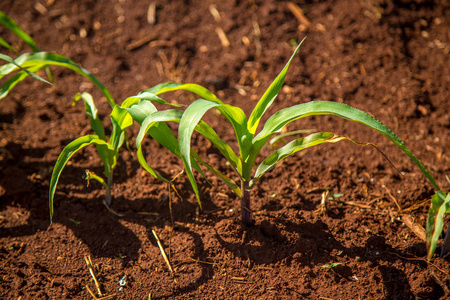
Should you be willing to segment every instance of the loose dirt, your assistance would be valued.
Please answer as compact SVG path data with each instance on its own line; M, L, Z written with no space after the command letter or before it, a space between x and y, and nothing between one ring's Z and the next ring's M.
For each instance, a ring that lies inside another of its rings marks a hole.
M173 180L181 198L144 171L136 160L134 141L139 128L129 130L131 152L123 147L115 174L112 209L124 216L112 215L101 203L105 192L94 181L86 188L85 169L102 174L102 165L93 147L76 154L63 172L56 194L54 220L50 227L48 189L52 168L63 147L80 135L92 133L82 105L70 106L76 92L92 92L105 126L110 127L108 102L92 84L67 69L52 68L55 79L53 87L29 78L19 85L0 104L0 299L90 299L101 298L84 259L90 257L102 296L128 299L447 299L450 285L449 261L436 257L427 265L425 242L406 225L408 220L424 228L433 188L409 158L382 136L359 124L332 117L313 117L294 122L288 129L311 129L329 131L376 144L404 175L400 175L376 149L346 142L321 146L292 155L264 176L252 191L255 225L247 229L240 225L239 201L224 184L208 173L212 187L199 177L202 198L201 210L184 173ZM247 116L291 55L296 43L307 37L289 70L283 90L265 115L293 105L316 99L343 102L366 111L390 127L429 169L442 189L449 191L450 141L449 89L450 85L450 9L448 1L295 1L306 19L296 16L290 3L283 1L198 1L63 0L57 1L1 1L0 8L30 33L42 50L63 54L95 74L110 91L117 102L164 81L194 82L208 87L226 102L241 107ZM168 178L175 178L182 170L181 162L148 137L143 148L151 165ZM195 135L193 144L201 156L235 178L216 150L204 139ZM205 117L222 138L236 146L231 126L212 112ZM31 51L3 27L0 34L22 52ZM170 273L151 230L157 233L175 271ZM194 99L187 93L171 93L165 99L187 104ZM328 190L326 210L321 209L322 194Z

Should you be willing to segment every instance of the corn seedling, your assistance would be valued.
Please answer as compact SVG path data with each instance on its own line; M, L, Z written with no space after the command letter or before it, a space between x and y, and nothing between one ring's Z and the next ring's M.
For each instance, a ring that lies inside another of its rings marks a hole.
M41 51L32 37L25 32L16 22L4 13L5 12L0 11L0 25L1 25L8 29L19 38L24 42L31 48L33 52L39 52ZM20 54L17 50L5 40L0 36L0 45L8 49L16 54ZM25 72L36 79L49 83L49 82L45 80L33 73L25 69L21 69ZM0 59L5 60L10 63L15 64L14 60L10 57L4 54L0 54ZM53 79L52 75L49 68L46 68L47 75L50 81L54 80ZM0 99L4 97L3 95Z
M280 110L268 118L261 131L256 132L261 119L269 106L273 103L283 84L289 65L300 47L300 43L283 69L258 102L248 119L241 108L227 104L215 96L212 92L201 86L194 84L186 84L168 83L159 85L151 89L152 93L159 95L166 92L181 90L189 91L197 94L200 98L189 105L184 112L172 110L158 112L159 120L153 115L144 120L141 131L145 133L155 122L166 121L172 121L179 122L178 132L179 150L185 169L197 198L200 204L200 197L198 187L193 174L192 167L197 157L191 150L191 138L194 130L206 137L221 153L236 172L240 181L240 185L209 165L208 168L221 178L235 193L241 200L241 214L243 222L248 225L252 224L250 191L258 180L268 171L272 170L278 162L299 151L324 143L334 143L344 140L348 140L360 145L374 145L370 143L358 143L348 137L340 136L330 132L313 133L305 137L298 138L275 150L256 167L256 159L260 152L273 136L278 133L289 123L304 117L318 115L331 115L363 124L385 136L410 157L423 172L433 185L437 188L433 178L419 161L397 136L386 126L365 112L342 103L323 101L313 101L297 105ZM230 146L217 136L215 132L208 124L201 120L205 113L214 107L231 125L234 129L240 154L235 153Z
M118 150L124 142L125 136L124 130L132 124L131 117L118 108L110 93L94 75L71 60L58 54L45 52L26 53L13 60L5 59L10 63L0 66L0 79L10 74L14 74L0 87L0 99L6 96L19 82L43 69L53 66L60 66L74 71L90 80L93 84L97 86L107 99L112 108L111 119L113 126L113 130L109 141L107 141L104 128L97 115L97 109L91 95L87 93L75 96L73 103L74 106L80 99L84 99L85 111L89 118L92 129L97 134L83 136L68 144L61 153L56 163L52 173L49 190L49 196L50 216L53 216L53 201L57 183L60 175L64 167L73 154L88 145L94 144L95 145L105 167L104 173L107 178L106 182L100 177L92 173L88 177L88 179L94 179L100 182L105 187L106 193L105 200L107 205L111 205L111 187L114 167L116 166L118 154Z
M437 247L438 240L443 231L445 213L446 214L450 213L450 193L446 194L442 191L437 188L437 191L431 200L431 206L429 210L428 215L426 229L427 251L427 257L429 261L434 254ZM440 254L441 257L444 257L448 255L450 251L450 226L448 226L447 232L444 239Z

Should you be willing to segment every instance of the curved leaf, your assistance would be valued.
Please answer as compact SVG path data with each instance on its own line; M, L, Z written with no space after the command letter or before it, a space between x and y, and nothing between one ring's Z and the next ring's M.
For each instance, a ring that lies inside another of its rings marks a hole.
M36 52L40 51L37 45L33 39L12 19L0 10L0 24L10 30L17 36L21 39L35 52Z
M53 53L45 52L37 52L31 53L24 54L15 59L16 64L20 65L23 68L27 68L33 67L36 73L39 69L43 69L51 65L60 66L70 69L83 76L88 79L97 86L106 97L111 106L114 107L115 103L110 93L96 77L91 73L78 65L71 60L61 55ZM6 75L18 69L18 67L14 64L9 63L0 67L0 74Z
M389 128L379 121L365 112L342 103L323 101L313 101L301 104L280 110L268 119L262 131L253 139L254 147L253 151L257 153L274 132L278 132L287 124L293 121L307 116L318 115L332 115L363 124L382 134L390 140L406 154L410 157L410 158L421 170L436 189L440 190L434 179L428 171L409 149L405 145Z
M146 132L159 143L178 157L182 157L179 150L179 144L175 136L165 122L171 121L180 122L183 112L178 110L167 110L165 111L156 111L148 115L142 122L140 130L136 139L137 155L141 166L156 178L168 182L168 181L155 172L147 163L142 152L142 141ZM193 167L204 176L203 172L194 159L193 163ZM195 158L202 161L194 151Z
M15 49L7 42L2 38L0 36L0 46L2 46L15 53L18 54L18 51Z
M168 92L180 90L183 90L192 92L204 99L219 103L223 103L217 96L203 86L196 84L185 84L170 82L159 84L151 88L146 90L145 92L149 92L158 95Z
M115 161L114 150L108 143L103 140L99 139L98 135L89 135L78 138L70 143L63 149L58 158L53 169L49 187L49 201L50 217L52 220L53 212L53 204L54 196L57 184L61 173L63 169L71 157L79 150L89 145L93 144L100 148L105 152L109 153L110 159Z
M164 104L176 107L183 107L186 105L178 104L174 104L166 101L154 94L147 91L145 91L135 96L129 97L126 99L124 101L121 105L121 107L125 108L129 108L143 101L139 101L141 100L146 100L152 102Z
M250 183L251 188L257 180L266 172L272 169L278 162L291 155L301 150L315 146L324 143L335 143L343 140L347 138L341 136L337 136L330 132L324 132L312 134L306 137L295 139L279 149L275 151L264 160L258 167L253 178Z
M181 119L178 132L181 157L183 161L185 168L187 174L199 203L200 207L201 205L200 198L198 188L194 176L192 172L192 165L190 151L191 153L191 137L195 128L200 120L206 112L210 109L219 105L219 103L202 99L199 99L188 106L183 115Z
M437 242L442 232L443 228L443 219L447 208L450 204L450 193L446 196L443 192L439 191L432 197L431 204L427 220L426 232L427 248L427 254L428 260L432 260L431 259L437 247Z
M30 76L38 80L42 81L51 85L52 84L48 81L35 74L35 73L23 68L14 61L13 59L6 55L0 53L0 59L4 60L10 63L15 65Z
M21 71L16 74L15 74L10 78L5 83L0 86L0 100L6 97L10 91L11 90L20 82L22 81L29 76L28 72L33 73L35 73L42 69L41 67L30 67L26 70L29 72L23 71ZM2 78L1 74L0 78Z
M99 138L105 141L106 141L106 137L104 128L100 120L97 115L98 111L97 107L95 105L94 101L92 97L89 93L85 92L84 93L75 95L72 105L73 107L81 98L84 102L85 111L88 116L90 120L90 124L95 133L99 136Z
M257 129L259 123L262 116L270 105L271 105L278 94L284 82L285 77L290 64L293 58L296 54L305 39L305 37L298 45L285 66L278 76L275 79L266 91L255 107L253 111L249 118L248 125L248 131L254 135Z

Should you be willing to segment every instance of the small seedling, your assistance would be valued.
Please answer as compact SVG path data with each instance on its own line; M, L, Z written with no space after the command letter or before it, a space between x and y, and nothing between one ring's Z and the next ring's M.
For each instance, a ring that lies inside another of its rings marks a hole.
M71 218L69 218L69 221L73 222L77 227L81 222Z
M342 265L342 263L329 263L331 264L322 265L321 268L326 269L332 269Z
M450 213L450 193L446 194L442 190L437 189L437 191L431 200L431 206L428 213L427 224L426 229L427 251L427 257L429 261L434 254L437 247L438 240L443 231L445 213L446 214ZM446 257L450 252L450 225L448 227L441 250L440 255L442 257ZM447 176L447 180L450 181Z
M203 87L195 84L186 84L168 83L159 85L151 89L152 93L159 95L166 92L181 90L190 91L201 97L188 106L184 112L173 110L158 112L158 118L154 114L143 121L140 134L143 134L160 122L174 121L179 123L178 131L179 149L187 174L200 204L199 191L192 170L193 165L198 161L203 164L195 153L191 151L191 138L194 130L208 139L221 153L236 172L240 180L240 186L234 181L210 166L206 167L222 179L236 194L241 199L241 213L244 224L248 225L252 224L250 191L263 174L273 169L278 162L299 151L324 143L334 143L345 140L351 141L359 145L367 145L376 146L370 143L359 143L349 138L329 132L314 133L307 136L295 139L273 152L256 167L256 159L263 148L275 134L279 133L287 124L304 117L316 115L333 115L351 121L358 122L369 127L385 136L409 156L424 173L436 188L434 180L425 168L397 136L386 126L367 113L342 103L326 101L313 101L293 106L280 110L268 118L261 131L257 134L257 129L262 117L268 108L274 101L282 86L289 66L302 43L300 43L286 65L266 91L255 107L248 119L241 108L226 104L210 91ZM215 132L208 124L201 120L205 113L214 107L231 125L234 129L239 150L239 155L235 153L229 145L217 136Z

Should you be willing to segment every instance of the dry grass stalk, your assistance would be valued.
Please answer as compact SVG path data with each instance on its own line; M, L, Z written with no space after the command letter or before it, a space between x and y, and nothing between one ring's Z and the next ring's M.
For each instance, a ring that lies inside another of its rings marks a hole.
M162 245L158 236L154 230L152 230L152 232L154 236L157 241L158 246L165 261L173 277L174 271L170 262Z
M147 19L148 23L152 25L156 23L156 4L155 2L151 2L148 9L147 14Z
M93 279L97 289L99 297L103 297L103 295L101 291L100 286L97 279L95 274L94 269L90 256L85 256L85 260L88 267L90 273ZM89 292L89 289L88 290Z
M214 19L216 22L220 22L221 21L221 17L219 11L217 9L216 5L212 4L209 8L210 13L213 15Z
M230 43L223 29L219 27L218 26L215 30L220 40L223 47L225 47L225 48L230 46Z
M140 47L150 42L154 39L154 36L150 36L148 35L136 41L132 42L132 43L127 45L126 48L127 51L131 51Z
M413 221L411 215L403 215L402 218L403 223L415 233L419 238L425 242L426 242L426 232L424 228L419 224Z
M292 2L288 2L287 5L289 9L292 13L297 19L300 23L308 27L312 24L311 23L305 16L302 9L299 6Z

